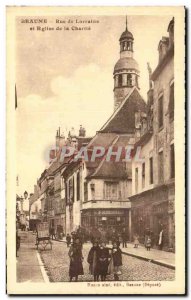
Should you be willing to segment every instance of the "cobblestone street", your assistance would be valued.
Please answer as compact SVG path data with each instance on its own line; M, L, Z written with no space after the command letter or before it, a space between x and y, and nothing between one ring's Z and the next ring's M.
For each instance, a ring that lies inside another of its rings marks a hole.
M135 258L127 255L123 255L123 260L122 275L120 276L120 280L129 281L149 281L174 280L175 272L174 270L146 261ZM68 249L65 243L61 242L53 241L53 245L52 250L39 251L43 262L45 266L50 281L55 282L63 282L69 280L68 274L69 264ZM91 244L86 244L83 248L83 252L84 260L83 264L84 270L84 275L79 277L79 281L93 281L93 277L89 273L89 265L87 262L87 257ZM107 276L107 280L113 280L113 275Z

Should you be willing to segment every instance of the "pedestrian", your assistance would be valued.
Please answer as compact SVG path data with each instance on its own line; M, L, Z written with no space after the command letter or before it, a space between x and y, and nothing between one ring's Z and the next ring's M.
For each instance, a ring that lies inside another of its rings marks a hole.
M76 240L77 236L75 231L73 231L72 233L71 231L72 242L74 242Z
M151 239L149 235L146 242L146 247L147 251L150 251L151 245Z
M67 247L69 247L71 242L71 237L68 233L66 236Z
M127 248L127 233L125 228L123 228L122 235L122 246L123 248Z
M90 250L88 256L87 261L89 264L89 268L90 274L94 276L94 281L98 281L99 279L98 262L98 256L99 246L98 241L94 241L93 245Z
M163 237L164 233L163 235L163 229L162 229L159 234L159 241L158 242L159 250L162 250L163 246Z
M139 244L139 238L137 234L135 234L134 239L134 248L138 248Z
M51 229L51 234L52 240L55 239L56 241L55 229L53 225Z
M83 262L82 248L80 242L78 238L77 238L70 247L68 254L70 258L69 275L70 280L71 282L74 277L76 282L77 280L78 282L78 276L84 274L82 262Z
M109 250L106 246L105 242L101 242L101 244L98 251L98 274L100 275L101 279L101 281L104 281L106 278L108 271L109 258L110 258Z
M122 263L122 252L118 244L116 243L114 243L113 246L111 253L111 258L108 269L108 273L111 274L113 273L114 275L114 280L117 281L119 280L119 275L123 274L122 273L121 271Z
M148 237L150 237L150 229L148 228L146 228L144 236L144 245L146 249L148 247L146 246Z
M120 234L118 234L118 244L119 248L122 242L123 243L122 235Z

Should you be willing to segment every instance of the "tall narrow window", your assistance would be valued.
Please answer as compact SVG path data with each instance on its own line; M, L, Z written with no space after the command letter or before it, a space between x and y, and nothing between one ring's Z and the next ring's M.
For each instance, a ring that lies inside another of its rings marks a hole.
M84 182L84 202L88 201L88 187L87 182Z
M175 167L174 152L174 145L173 143L170 147L170 177L173 178L175 177Z
M169 105L169 114L170 120L174 120L174 83L170 86L170 90Z
M80 174L78 171L77 176L77 189L76 187L77 191L77 201L81 200L80 199Z
M90 184L91 192L92 200L95 200L95 184L93 183Z
M161 96L158 101L158 116L159 130L163 125L163 96Z
M162 183L164 180L164 167L163 162L164 164L163 157L163 151L161 151L160 153L159 151L158 163L159 177L159 183Z
M136 168L135 171L135 191L137 194L138 190L138 168Z
M68 185L66 181L65 182L65 193L66 205L67 205L69 201L68 196Z
M127 86L130 87L132 86L132 76L133 75L129 74L127 76Z
M145 186L145 163L143 163L142 166L142 188L146 187Z
M131 49L131 43L129 41L127 44L127 50L130 51Z
M152 183L153 185L153 157L151 157L149 158L150 170L150 180L149 180L151 185Z
M74 184L73 179L70 179L69 182L69 193L68 197L71 203L72 202L74 201L74 186L73 182Z
M122 74L119 74L118 79L118 86L121 87L122 85Z

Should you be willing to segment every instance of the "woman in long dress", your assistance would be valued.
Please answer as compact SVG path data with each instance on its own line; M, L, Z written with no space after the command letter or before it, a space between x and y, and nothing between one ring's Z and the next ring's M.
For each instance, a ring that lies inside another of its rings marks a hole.
M77 238L71 246L68 254L70 258L69 274L70 280L71 282L74 277L76 282L77 280L78 282L78 276L84 274L82 262L83 261L82 248L81 244L78 238Z
M99 277L98 266L98 256L99 246L97 241L96 240L93 244L93 245L90 250L88 256L87 261L89 264L89 266L90 274L94 276L94 281L98 281Z

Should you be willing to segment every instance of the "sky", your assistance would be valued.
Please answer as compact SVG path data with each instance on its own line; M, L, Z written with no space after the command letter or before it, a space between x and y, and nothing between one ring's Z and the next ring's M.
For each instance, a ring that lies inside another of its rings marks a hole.
M66 21L71 20L86 21L91 19L100 21L91 25L91 30L87 31L57 30L45 31L29 30L34 24L21 23L20 16L16 21L16 47L15 51L16 61L16 79L18 106L16 111L17 129L17 173L19 177L19 185L17 189L18 194L22 194L26 190L31 194L34 185L47 165L47 161L49 150L55 143L56 130L61 126L61 132L65 133L73 127L77 134L81 124L85 127L87 136L94 136L111 115L114 107L113 86L113 68L119 57L119 39L121 34L125 29L125 16L60 16L58 18ZM145 100L149 86L148 80L147 61L151 66L153 71L158 64L158 44L162 36L168 36L167 28L172 16L137 16L128 16L128 29L134 35L134 57L139 64L140 74L140 92ZM57 26L63 27L68 25L54 23L57 17L48 16L48 24L39 25L57 28ZM75 26L90 26L86 24L75 24Z

